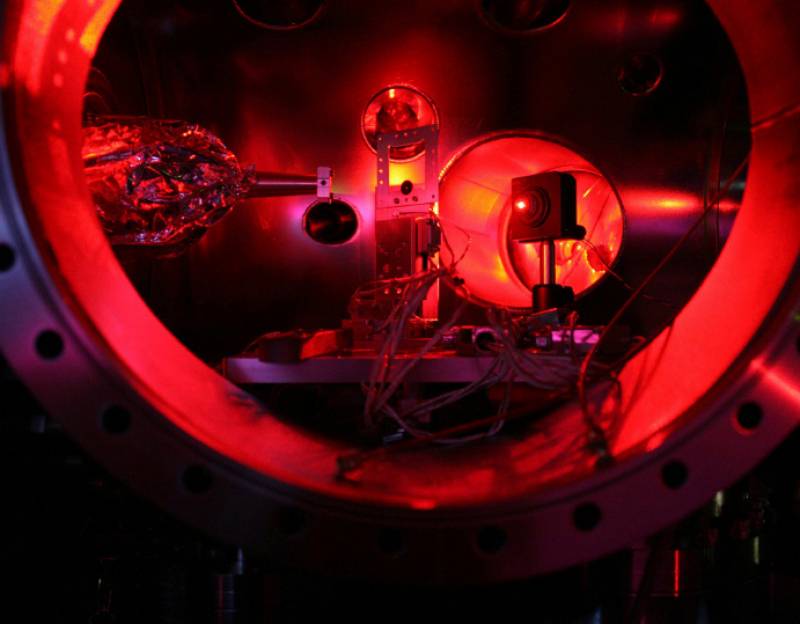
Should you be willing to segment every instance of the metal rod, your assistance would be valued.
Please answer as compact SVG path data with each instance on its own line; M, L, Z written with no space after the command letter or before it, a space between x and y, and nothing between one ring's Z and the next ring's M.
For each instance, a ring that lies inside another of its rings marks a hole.
M540 251L540 284L549 285L556 284L556 257L555 242L552 240L545 240L541 242Z
M266 172L256 172L254 183L249 191L247 196L251 198L288 196L297 195L317 195L318 179L315 175L300 175Z

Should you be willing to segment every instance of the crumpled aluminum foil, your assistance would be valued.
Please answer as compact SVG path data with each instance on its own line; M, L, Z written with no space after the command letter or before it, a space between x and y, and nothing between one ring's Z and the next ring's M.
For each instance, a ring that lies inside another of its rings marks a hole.
M83 157L87 183L95 204L98 216L113 245L130 246L149 246L162 248L167 256L178 253L199 239L209 227L221 219L248 191L254 180L254 168L243 169L234 154L214 135L196 124L139 117L96 117L84 130Z

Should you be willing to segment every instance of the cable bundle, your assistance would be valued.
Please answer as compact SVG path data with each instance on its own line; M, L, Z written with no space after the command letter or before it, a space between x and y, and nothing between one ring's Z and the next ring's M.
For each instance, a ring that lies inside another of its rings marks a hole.
M470 384L402 409L392 401L413 368L427 355L441 343L442 339L455 325L466 307L470 297L465 285L456 272L457 265L466 254L469 247L457 258L450 247L440 221L433 215L453 262L447 266L439 266L432 261L430 270L408 277L373 282L359 289L353 296L356 302L380 292L401 290L398 300L385 320L375 331L385 334L368 381L363 386L366 397L363 417L366 430L375 430L383 418L390 418L404 431L417 438L429 438L439 443L460 443L493 435L502 428L510 401L512 383L521 383L543 390L564 390L574 386L578 378L579 361L562 357L534 357L519 346L513 322L507 310L490 310L486 313L499 341L492 348L496 355L483 376ZM419 426L420 419L431 412L453 404L477 392L505 382L507 386L496 416L487 432L453 438L437 435ZM447 321L441 324L435 332L412 357L398 358L399 349L407 327L432 287L440 280L460 295L462 302Z

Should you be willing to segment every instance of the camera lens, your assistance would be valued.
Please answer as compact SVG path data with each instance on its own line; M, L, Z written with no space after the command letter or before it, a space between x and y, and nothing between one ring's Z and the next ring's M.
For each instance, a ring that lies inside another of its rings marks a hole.
M523 206L519 216L522 222L531 227L540 227L547 219L550 212L550 200L549 195L545 189L541 188L534 188L526 196L524 200L524 206L522 202L517 202L516 206Z

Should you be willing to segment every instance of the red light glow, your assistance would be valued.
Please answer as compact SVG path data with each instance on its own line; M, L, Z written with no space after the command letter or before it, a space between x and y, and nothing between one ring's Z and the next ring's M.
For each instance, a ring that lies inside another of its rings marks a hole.
M557 279L580 293L601 279L613 263L620 248L623 232L622 210L618 198L609 183L596 168L569 148L548 140L526 135L502 135L481 140L461 152L446 166L442 175L440 215L453 250L459 255L469 245L469 250L459 265L459 272L476 301L515 308L528 308L531 300L530 290L539 280L539 244L509 244L508 225L512 209L523 211L529 209L530 201L522 196L511 198L510 191L512 178L557 170L571 173L576 177L578 222L587 229L587 242L563 240L556 244Z
M703 209L702 198L694 194L677 192L670 188L632 188L625 191L626 205L635 206L650 212L655 216L661 215L665 211L680 214L693 214Z
M765 381L782 395L793 402L800 408L800 388L787 377L781 373L779 369L768 367L761 358L753 360L750 364L750 368L756 371L764 377Z
M438 125L438 115L432 102L418 90L407 86L395 86L385 88L374 96L368 105L362 117L362 131L365 139L374 151L376 144L376 136L380 133L390 133L432 125ZM415 144L394 148L391 153L392 160L406 161L416 158L424 152L424 144Z
M88 60L77 44L67 49L71 64L62 96L54 91L51 72L63 42L76 42L88 22L86 3L70 3L58 28L47 22L42 33L19 37L12 81L19 86L14 108L21 122L10 126L23 150L20 160L28 178L48 183L30 185L32 210L40 219L76 308L81 310L109 350L115 352L146 398L153 401L175 427L202 444L274 480L349 500L410 506L448 505L509 500L562 479L575 479L593 466L564 461L586 446L579 413L560 413L546 441L514 439L496 453L454 448L446 461L425 461L425 455L408 453L389 458L358 487L331 479L333 457L347 449L339 442L326 442L280 420L268 417L239 390L224 384L213 371L188 354L145 307L116 264L71 169L67 143L53 135L51 147L46 140L63 109L75 114L63 117L63 129L76 160L82 85L73 86L69 77L81 73L72 65ZM796 263L799 213L785 198L790 183L782 171L783 160L767 158L762 151L754 160L759 174L750 196L770 210L745 210L714 272L680 316L671 333L650 345L626 370L620 387L634 389L624 397L624 419L612 450L618 454L667 427L711 389L768 315ZM590 164L565 147L537 138L504 135L470 146L442 174L443 222L470 228L466 236L456 226L447 230L457 254L469 240L470 252L458 268L483 296L508 303L529 302L529 294L510 251L501 244L504 220L511 208L507 190L510 178L555 168L580 171L578 216L598 250L603 244L613 259L622 239L622 212L608 184ZM585 246L569 241L559 245L559 272L570 259L577 267L566 283L601 279L603 271L590 266ZM263 141L255 134L245 142L249 150L266 157L251 160L286 167L286 157L274 135ZM364 164L353 165L344 179L351 188L374 167L374 157L364 148ZM445 49L419 65L425 71L456 58ZM478 107L493 89L475 88L475 97L457 101L465 107ZM26 4L23 34L36 22L33 7L46 7L47 2ZM408 66L405 48L389 59L392 68ZM792 397L797 389L775 374L771 381ZM430 89L444 105L461 92ZM29 76L44 74L39 93L27 89ZM252 231L252 245L262 247L264 231ZM764 98L753 115L776 108ZM243 109L257 120L264 110ZM747 251L747 272L742 269L741 251ZM78 372L64 383L83 382ZM377 56L385 75L387 60ZM598 201L589 207L579 199ZM647 381L637 384L637 373Z
M106 26L110 21L119 4L119 0L107 0L101 2L96 11L87 24L80 37L80 45L88 55L93 56L96 50ZM90 5L95 4L90 1Z

